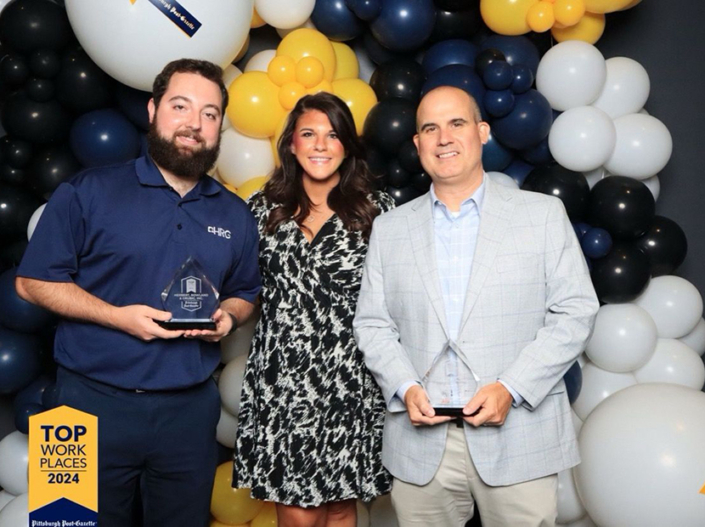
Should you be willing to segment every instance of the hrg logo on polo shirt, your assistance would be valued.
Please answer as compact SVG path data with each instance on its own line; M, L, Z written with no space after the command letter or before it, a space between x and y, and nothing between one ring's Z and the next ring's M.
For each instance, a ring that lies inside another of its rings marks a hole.
M228 239L232 238L231 237L231 231L229 230L224 229L220 227L208 226L207 230L208 230L209 233Z

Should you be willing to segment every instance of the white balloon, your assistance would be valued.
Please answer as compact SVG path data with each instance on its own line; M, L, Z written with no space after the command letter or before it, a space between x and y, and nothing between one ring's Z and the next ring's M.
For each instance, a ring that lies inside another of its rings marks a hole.
M612 396L597 408L585 422L579 437L579 443L582 462L574 471L579 495L590 517L601 527L622 527L626 526L653 527L673 526L684 527L702 526L705 515L705 496L699 493L705 478L705 393L675 385L654 383L634 386Z
M586 511L581 502L577 492L573 478L573 472L571 468L558 473L558 478L557 499L558 503L557 512L557 522L562 523L570 523L578 520L586 515Z
M557 117L550 130L548 141L550 152L558 163L569 170L585 172L600 168L610 157L615 147L616 133L612 120L606 113L599 109L591 106L582 106L569 109Z
M229 64L223 71L223 76L222 76L225 87L229 88L231 83L239 76L243 73L241 70L232 64ZM222 120L221 130L225 130L231 128L232 124L229 119L226 112L224 114Z
M227 364L239 356L246 356L249 352L259 316L254 316L244 324L238 327L235 332L221 340L221 363Z
M11 501L17 497L4 490L3 490L1 491L0 492L0 510Z
M376 68L376 64L371 60L362 42L362 39L356 39L352 46L358 61L359 67L359 73L358 77L366 83L369 84L370 79Z
M303 23L295 27L289 28L276 28L276 33L283 39L290 33L298 29L305 28L312 29L316 30L317 29L310 18Z
M578 356L577 360L582 370L586 364L590 362L585 352L583 352Z
M596 183L605 178L609 176L609 174L602 166L584 173L586 179L591 190Z
M239 356L225 366L219 378L219 390L221 397L221 403L224 409L234 416L239 416L240 402L244 375L247 361L247 356Z
M697 353L702 356L705 354L705 319L701 318L693 330L690 333L678 339L682 342L687 345Z
M652 116L640 114L630 114L615 119L616 139L614 151L609 159L605 164L605 168L612 174L632 177L636 179L645 179L653 176L663 169L670 159L672 151L672 137L666 126L659 120Z
M148 1L129 2L125 1L66 0L65 4L71 25L81 45L94 62L104 71L117 80L134 88L150 92L154 78L168 62L185 57L209 60L224 68L233 61L248 36L253 12L253 0L242 0L227 2L220 0L201 0L184 5L201 25L194 35L190 38L162 12Z
M6 436L0 443L0 486L13 495L18 496L28 491L28 479L27 475L28 463L28 436L18 431L14 431Z
M633 373L639 383L652 382L662 382L680 385L701 390L705 382L705 365L698 353L685 344L675 339L659 339L653 356L646 364Z
M591 361L597 366L605 370L617 373L624 373L632 371L646 364L653 355L658 338L656 325L651 317L645 310L634 304L608 304L600 307L595 322L593 333L586 347L586 352Z
M276 55L276 49L269 49L260 51L251 57L248 61L244 71L247 72L256 71L267 72L267 69L270 62Z
M581 429L583 424L583 422L577 415L574 410L571 410L571 415L576 435L576 436L579 435Z
M555 110L563 111L576 107L589 105L596 100L603 88L606 77L606 70L605 59L597 48L585 42L574 40L559 43L546 52L540 62L536 76L536 87L546 98Z
M27 229L27 235L28 241L30 240L45 208L47 204L44 203L34 211L29 221Z
M397 517L392 505L390 495L386 494L376 498L371 502L370 509L370 523L371 527L398 527Z
M519 186L514 179L507 175L500 172L492 171L487 173L488 177L495 183L510 188L519 189Z
M703 316L703 299L696 287L686 280L680 277L669 275L656 277L652 279L646 289L634 302L648 312L656 324L659 337L677 339L683 337L692 331Z
M557 527L598 527L592 520L589 516L584 516L584 517L574 522L567 524L556 524Z
M229 413L223 408L221 406L220 418L216 428L216 438L218 443L228 448L232 448L235 446L238 424L238 419Z
M594 409L603 401L619 391L637 384L635 376L631 373L615 373L606 371L598 367L592 363L587 363L582 370L582 387L579 395L572 407L575 412L581 420L585 421Z
M295 1L287 0L255 0L255 8L262 19L268 24L276 28L288 29L293 28L302 24L311 16L315 5L315 0L299 0Z
M216 165L220 176L225 182L229 183L237 188L251 178L268 175L275 167L274 157L269 139L259 139L242 134L233 128L223 131L221 139L220 153Z
M658 200L660 193L660 181L658 175L656 175L649 178L641 180L647 187L651 192L653 196L655 201L659 201Z
M0 510L0 527L27 527L29 524L28 497L28 493L20 494Z
M606 67L607 73L604 87L601 93L593 105L606 113L613 119L627 114L639 112L643 107L649 97L650 87L650 82L648 74L644 67L635 60L625 57L616 57L606 60Z

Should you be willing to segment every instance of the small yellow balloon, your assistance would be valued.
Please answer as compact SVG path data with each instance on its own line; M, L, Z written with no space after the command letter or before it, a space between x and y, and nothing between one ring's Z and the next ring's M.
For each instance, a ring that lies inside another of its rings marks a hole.
M359 79L345 79L332 82L333 93L345 102L350 109L354 119L356 130L358 135L362 134L364 122L368 114L372 108L377 102L377 98L373 89L363 81Z
M253 14L251 22L251 28L258 28L263 26L267 23L261 18L256 9L253 9Z
M541 1L529 8L527 15L527 23L532 30L536 32L544 32L549 30L555 24L554 9L554 5L547 1Z
M486 25L491 29L497 33L505 35L520 35L529 32L531 29L528 24L527 19L528 10L540 0L481 0L480 7L482 17Z
M210 527L251 527L251 524L249 523L240 524L236 525L232 525L223 523L217 520L212 520L209 526Z
M298 82L289 82L282 86L279 91L279 102L286 111L291 110L299 99L306 94L306 87Z
M633 0L585 0L585 6L587 11L593 13L601 13L599 14L609 13L621 10L631 4Z
M254 178L249 179L238 188L236 193L241 199L246 200L254 193L262 189L267 181L269 176L259 176ZM247 497L252 501L260 505L256 510L255 515L260 511L263 502L249 498L250 494L249 489L236 489L239 491L246 491ZM246 509L240 509L242 510L246 510L248 514L255 509L251 508ZM212 508L211 511L214 516L219 517ZM251 520L254 516L250 516L247 521ZM232 470L232 463L230 463L230 470Z
M297 62L304 57L312 56L317 58L323 64L324 74L324 78L329 81L333 80L336 70L336 57L335 52L331 43L325 35L313 29L307 28L302 28L293 31L284 37L277 48L277 55L289 56Z
M260 512L264 505L263 501L252 499L250 495L250 489L232 489L232 462L225 462L218 467L215 475L211 501L211 513L217 521L231 525L246 523L253 519ZM238 189L238 195L240 195L241 189ZM252 180L248 180L244 186Z
M573 26L581 20L585 13L585 4L584 0L556 0L554 6L555 21L565 27Z
M296 64L296 81L308 88L318 85L324 78L324 71L322 62L315 57L309 56L300 59Z
M267 68L267 74L272 82L278 86L282 86L287 83L295 81L296 77L296 62L288 56L275 56L270 61Z
M591 44L595 44L603 34L605 27L605 15L601 14L596 14L587 12L577 24L563 29L554 27L551 32L552 36L556 41L561 42L568 40L581 40Z
M336 71L334 80L349 79L356 79L359 75L359 63L353 50L345 44L339 42L331 41L336 57Z
M267 138L273 135L277 124L286 112L279 102L279 87L270 80L267 73L259 71L251 71L241 75L232 82L229 88L230 101L226 111L227 115L235 129L241 133L255 138Z
M308 94L313 94L318 93L322 91L330 93L334 92L333 88L332 83L324 79L317 85L307 89L306 92Z
M251 523L251 527L277 527L277 517L276 508L275 504L270 502L266 502L265 505L257 516L253 519Z

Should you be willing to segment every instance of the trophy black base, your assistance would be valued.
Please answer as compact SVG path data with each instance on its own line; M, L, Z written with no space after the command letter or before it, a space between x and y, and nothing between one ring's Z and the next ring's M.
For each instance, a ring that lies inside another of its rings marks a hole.
M158 325L169 330L187 330L191 329L204 330L216 330L216 324L214 320L210 319L171 319L167 321L162 321L154 320Z

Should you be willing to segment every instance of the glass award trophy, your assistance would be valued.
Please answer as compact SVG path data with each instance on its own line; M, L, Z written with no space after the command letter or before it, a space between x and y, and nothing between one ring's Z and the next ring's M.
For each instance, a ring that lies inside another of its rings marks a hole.
M167 321L156 321L159 325L167 329L175 330L190 329L207 329L212 330L216 328L216 323L212 317L219 304L219 293L209 279L197 261L193 257L189 257L177 271L171 281L161 294L164 309L172 314L172 318Z
M449 416L458 418L469 417L462 413L463 408L472 398L475 394L477 389L477 381L473 373L461 358L452 341L435 361L428 373L423 380L423 384L431 404L437 416Z

